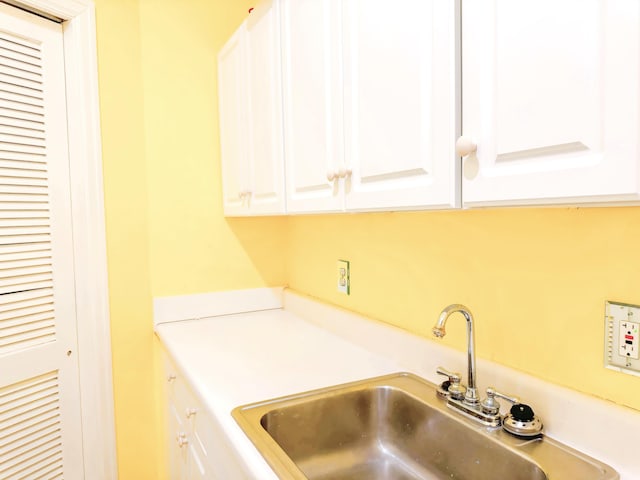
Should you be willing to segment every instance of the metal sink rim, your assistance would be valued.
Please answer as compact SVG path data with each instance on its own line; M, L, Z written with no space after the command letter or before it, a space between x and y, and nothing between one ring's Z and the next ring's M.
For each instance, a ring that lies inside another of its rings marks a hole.
M553 474L554 470L553 465L546 464L534 455L525 453L517 448L530 442L540 441L561 450L568 455L599 468L603 472L596 480L619 480L619 475L614 469L600 461L546 436L538 440L524 440L516 438L498 428L485 427L470 421L446 406L446 402L436 395L436 385L425 379L409 372L398 372L391 374L354 381L251 403L234 408L231 413L233 417L260 453L278 476L284 480L309 480L296 464L262 426L261 421L264 415L276 409L282 409L319 398L328 398L351 391L363 390L376 387L386 387L398 389L416 398L428 407L436 409L451 420L485 435L488 441L497 442L505 448L538 466L547 476L548 480L555 480L560 477Z

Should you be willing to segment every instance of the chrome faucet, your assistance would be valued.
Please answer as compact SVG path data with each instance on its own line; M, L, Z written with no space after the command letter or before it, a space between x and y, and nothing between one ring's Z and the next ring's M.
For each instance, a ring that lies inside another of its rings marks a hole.
M508 432L520 437L533 437L541 435L543 424L528 405L521 404L519 398L501 393L489 386L486 391L487 397L480 403L477 392L474 326L473 316L468 308L460 304L453 304L446 307L441 313L436 324L432 330L434 336L441 338L446 335L445 325L449 317L454 313L460 312L466 319L467 335L468 386L460 385L460 374L449 371L442 367L437 367L437 373L448 377L448 381L444 382L438 389L438 394L447 398L447 405L469 417L487 426L494 427L502 426ZM510 413L503 418L500 414L500 404L496 401L496 397L506 400L513 404Z
M446 322L450 315L457 312L461 313L466 318L467 332L467 349L468 371L468 383L464 399L464 403L471 405L477 405L479 402L477 394L476 379L475 344L475 340L473 324L473 317L469 309L463 305L459 304L452 304L445 308L441 313L435 326L433 327L432 332L436 337L441 338L445 336L446 332L445 328Z

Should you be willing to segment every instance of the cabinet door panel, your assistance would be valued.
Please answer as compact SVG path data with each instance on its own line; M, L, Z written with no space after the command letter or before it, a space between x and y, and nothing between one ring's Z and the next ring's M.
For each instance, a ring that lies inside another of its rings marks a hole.
M289 212L337 211L343 209L343 196L339 189L339 181L328 181L327 174L344 167L343 119L342 94L343 87L341 57L341 0L282 0L283 86L285 150L287 185L287 208Z
M251 187L250 208L252 214L269 214L284 213L284 194L282 112L281 60L280 49L280 27L278 2L264 1L255 8L247 20L246 25L248 100L248 118L249 134L248 143Z
M248 180L249 174L247 154L246 109L246 88L245 55L243 37L245 33L243 25L229 40L222 49L218 57L219 107L221 154L222 170L223 204L225 215L244 215L248 213L243 200L243 193L249 189Z
M201 453L196 445L189 444L188 448L187 471L187 480L204 480L211 479L203 462L201 458Z
M186 445L180 445L181 438L187 439L187 430L182 422L180 414L173 403L169 403L167 415L168 421L168 436L167 440L168 444L168 452L169 472L171 480L187 480L188 450Z
M465 205L571 203L636 200L638 191L638 107L640 38L638 2L633 0L494 0L490 2L469 0L463 4L463 134L477 144L477 154L465 159L463 197Z
M173 362L165 355L163 355L163 362L164 366L161 381L164 386L165 399L166 431L166 448L169 478L179 480L185 480L186 472L187 450L180 446L179 439L181 434L187 435L187 431L184 425L177 400L181 397L182 381Z
M456 2L444 2L437 0L404 0L391 4L381 0L344 0L345 133L346 163L353 173L346 186L346 209L433 208L455 207L459 202L459 166L452 149L457 129L456 46Z

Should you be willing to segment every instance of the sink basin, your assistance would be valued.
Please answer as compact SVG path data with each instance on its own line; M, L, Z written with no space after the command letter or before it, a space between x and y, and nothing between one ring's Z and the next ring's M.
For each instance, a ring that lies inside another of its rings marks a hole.
M519 439L501 430L477 425L448 409L445 402L436 396L436 386L412 374L401 373L252 404L237 408L231 413L281 479L339 480L414 480L418 479L487 480L505 479L514 480L613 480L619 478L616 472L608 466L548 438L525 440Z

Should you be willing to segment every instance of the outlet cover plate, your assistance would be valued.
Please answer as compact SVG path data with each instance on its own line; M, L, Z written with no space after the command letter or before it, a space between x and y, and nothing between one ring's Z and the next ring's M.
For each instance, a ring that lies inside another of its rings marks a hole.
M640 342L640 306L636 305L607 301L605 308L605 352L604 359L606 368L640 377L640 355L638 350Z
M349 261L343 260L337 260L337 292L342 293L349 295L350 293L350 274Z

